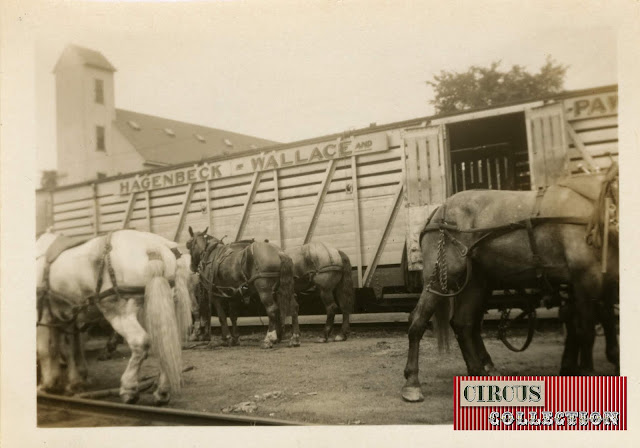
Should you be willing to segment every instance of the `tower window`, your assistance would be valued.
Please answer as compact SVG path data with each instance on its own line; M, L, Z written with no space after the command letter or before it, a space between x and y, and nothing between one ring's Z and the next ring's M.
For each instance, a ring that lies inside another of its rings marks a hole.
M97 79L96 78L94 84L95 98L95 102L99 104L104 104L104 84L103 80Z
M105 128L102 126L96 126L96 150L101 151L106 151L105 144Z

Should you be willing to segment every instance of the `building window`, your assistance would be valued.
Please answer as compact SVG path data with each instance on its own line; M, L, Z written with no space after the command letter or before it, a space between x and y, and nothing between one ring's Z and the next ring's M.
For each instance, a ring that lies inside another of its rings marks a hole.
M104 104L104 85L103 80L97 79L95 79L94 87L95 95L95 102L99 104Z
M105 128L102 126L96 126L96 150L100 151L104 151L106 150L105 145Z

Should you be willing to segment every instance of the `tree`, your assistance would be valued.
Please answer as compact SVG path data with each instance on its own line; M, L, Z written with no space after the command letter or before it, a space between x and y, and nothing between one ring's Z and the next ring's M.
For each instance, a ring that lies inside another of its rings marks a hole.
M435 107L437 113L448 113L503 104L507 103L552 95L563 91L564 79L568 67L556 63L551 57L547 57L546 63L542 67L538 73L532 74L526 71L525 67L516 64L508 71L499 70L500 61L492 62L489 67L472 66L465 72L442 71L426 83L434 89L435 98L429 102Z

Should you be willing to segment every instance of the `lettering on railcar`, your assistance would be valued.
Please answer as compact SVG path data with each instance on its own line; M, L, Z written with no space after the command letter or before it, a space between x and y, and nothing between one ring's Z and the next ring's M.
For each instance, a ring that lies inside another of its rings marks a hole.
M257 171L263 171L295 166L320 162L329 160L349 157L360 154L387 151L388 147L386 134L378 134L353 137L349 139L321 143L292 148L271 151L220 162L212 162L178 169L170 172L141 174L133 178L118 181L118 193L122 195L182 185L209 180L253 173Z
M617 92L613 92L567 99L564 101L567 120L573 120L589 118L593 118L601 116L614 115L618 113L618 96Z

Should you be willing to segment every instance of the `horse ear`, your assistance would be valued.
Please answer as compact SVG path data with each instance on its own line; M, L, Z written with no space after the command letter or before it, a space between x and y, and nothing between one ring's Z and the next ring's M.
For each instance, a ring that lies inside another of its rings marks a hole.
M191 226L190 225L188 229L191 236L192 238L194 235L194 234Z
M207 234L208 228L208 227L201 233L206 234Z

